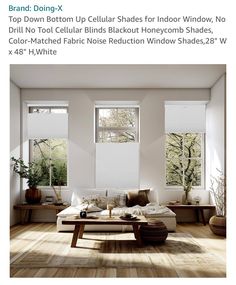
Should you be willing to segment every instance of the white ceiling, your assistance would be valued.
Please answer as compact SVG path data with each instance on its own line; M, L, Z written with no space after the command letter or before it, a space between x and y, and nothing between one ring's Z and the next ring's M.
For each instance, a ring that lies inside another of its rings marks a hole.
M64 65L59 64L45 65L22 65L10 65L10 78L15 84L21 88L210 88L226 71L226 66L221 64L217 65L145 65Z

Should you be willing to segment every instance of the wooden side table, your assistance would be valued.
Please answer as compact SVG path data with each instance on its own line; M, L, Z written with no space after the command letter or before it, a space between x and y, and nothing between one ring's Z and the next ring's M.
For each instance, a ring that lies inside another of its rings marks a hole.
M204 215L204 210L206 209L215 210L215 206L213 205L187 205L178 204L174 205L166 205L167 207L173 211L181 209L182 210L186 209L190 209L194 211L195 211L196 215L197 222L201 221L200 220L200 216L201 216L203 225L206 225L206 221Z
M42 204L17 204L19 205L14 205L14 209L19 210L20 210L21 220L21 224L30 223L31 221L32 211L35 210L54 210L56 214L68 207L70 205L56 205L52 204L48 205Z

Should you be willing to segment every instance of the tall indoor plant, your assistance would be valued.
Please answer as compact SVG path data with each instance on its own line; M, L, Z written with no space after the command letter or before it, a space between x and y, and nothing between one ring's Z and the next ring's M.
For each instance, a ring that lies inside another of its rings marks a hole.
M29 188L25 190L25 198L27 202L27 203L32 204L39 203L41 199L41 190L37 188L38 185L41 179L41 174L39 166L34 162L30 162L27 166L25 163L21 158L15 159L17 158L12 157L11 159L13 162L13 171L18 174L21 178L27 179L27 184Z
M211 181L210 192L216 208L216 215L212 216L209 221L209 225L213 233L214 233L218 235L226 236L226 191L225 178L223 174L220 170L217 169L218 173L218 175L214 177L212 177Z

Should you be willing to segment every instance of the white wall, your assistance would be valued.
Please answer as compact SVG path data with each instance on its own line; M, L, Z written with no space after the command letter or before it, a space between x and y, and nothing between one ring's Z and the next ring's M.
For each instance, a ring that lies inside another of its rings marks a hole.
M226 79L224 75L217 81L211 89L211 101L207 104L206 115L206 179L206 188L209 189L210 183L210 175L214 176L217 175L217 169L221 170L224 174L225 170L225 95L225 89Z
M63 199L70 201L71 194L74 189L80 187L95 187L95 154L94 131L94 106L96 101L126 101L138 101L140 104L140 187L150 187L154 189L158 195L160 202L181 198L183 192L179 190L165 190L165 150L164 152L165 141L164 119L165 115L164 109L165 101L188 101L208 101L210 97L210 89L81 89L21 89L22 102L28 102L33 100L40 101L67 101L69 106L69 145L68 149L69 171L69 184L68 191L63 191ZM37 219L54 220L55 216L51 213L47 212L47 216L37 213ZM205 190L199 190L195 192L202 197L202 201L208 202L209 197ZM49 190L42 192L45 194L54 194ZM22 112L26 112L25 107Z
M20 131L20 90L15 84L11 82L10 85L10 95L11 93L10 100L10 157L14 156L14 157L18 158L20 155L20 136L21 138ZM10 225L12 225L18 222L19 220L19 213L12 209L14 205L20 202L20 180L18 176L11 170L10 171Z

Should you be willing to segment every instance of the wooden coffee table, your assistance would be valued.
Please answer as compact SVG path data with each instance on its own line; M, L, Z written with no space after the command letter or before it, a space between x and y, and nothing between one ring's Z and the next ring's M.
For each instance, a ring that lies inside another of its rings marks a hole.
M81 238L82 240L85 225L131 225L133 229L134 235L136 239L139 246L143 245L142 244L141 235L140 237L139 227L148 223L145 217L143 216L138 216L136 220L123 220L118 217L114 217L114 216L110 218L107 216L103 216L96 219L87 218L85 219L69 217L66 220L62 221L62 224L69 225L75 225L72 238L71 247L76 247L78 236L80 240Z

